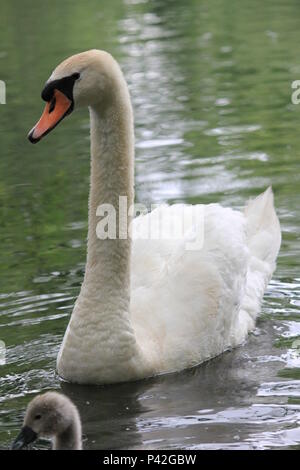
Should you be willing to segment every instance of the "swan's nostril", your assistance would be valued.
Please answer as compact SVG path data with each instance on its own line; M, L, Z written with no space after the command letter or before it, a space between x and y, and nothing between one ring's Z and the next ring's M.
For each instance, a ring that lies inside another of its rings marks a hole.
M54 111L56 103L56 99L57 98L53 97L50 103L49 110L49 114L50 114Z

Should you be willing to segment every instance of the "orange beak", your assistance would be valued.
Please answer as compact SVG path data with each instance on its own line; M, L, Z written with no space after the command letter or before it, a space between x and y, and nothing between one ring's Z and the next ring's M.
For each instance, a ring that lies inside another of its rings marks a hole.
M73 108L73 104L71 100L64 95L61 91L55 89L53 97L51 101L47 102L46 106L40 119L33 129L29 132L28 136L29 140L33 143L37 143L43 137L56 127L56 126L65 116L71 112Z

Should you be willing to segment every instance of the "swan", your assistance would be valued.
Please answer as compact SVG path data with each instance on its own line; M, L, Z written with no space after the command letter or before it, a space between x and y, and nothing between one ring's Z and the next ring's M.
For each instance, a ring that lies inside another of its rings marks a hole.
M70 382L89 384L124 382L177 371L192 367L242 343L250 331L254 329L264 292L273 272L281 241L281 230L274 206L271 188L249 202L243 212L213 204L189 206L180 204L159 207L151 212L134 218L132 211L120 210L120 198L126 199L129 208L134 200L134 132L132 106L126 82L119 66L112 56L104 51L92 50L69 57L54 69L41 94L46 104L43 115L27 137L35 144L76 107L89 107L91 128L91 179L90 186L86 269L79 296L75 304L57 359L57 370L60 377ZM184 211L188 212L194 208L202 217L190 217L182 237L154 239L146 236L149 226L154 227L161 221L179 225ZM131 231L118 231L115 238L98 236L99 215L99 208L109 206L115 209L117 229L127 224ZM187 244L192 244L200 239L198 249L187 249Z
M61 393L51 391L35 397L28 405L25 416L22 429L12 445L12 450L19 450L31 443L40 437L53 438L53 450L82 450L82 440L81 423L79 413L76 407L70 399Z

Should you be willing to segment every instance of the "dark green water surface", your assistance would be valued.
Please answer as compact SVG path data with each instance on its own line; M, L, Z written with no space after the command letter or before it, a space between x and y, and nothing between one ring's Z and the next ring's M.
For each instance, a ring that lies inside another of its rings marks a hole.
M187 0L100 0L74 1L0 0L0 77L7 85L7 105L0 105L0 339L6 343L6 364L0 365L0 448L7 448L19 429L26 404L37 392L55 389L62 390L74 400L82 413L85 448L137 448L244 449L295 448L300 444L300 302L299 245L300 211L299 203L300 107L291 103L291 82L300 79L300 3L296 0ZM85 259L89 178L89 119L87 111L76 112L36 147L26 140L27 131L36 123L43 106L39 93L52 70L64 57L89 48L107 49L119 60L129 84L135 112L136 134L136 200L144 203L177 202L200 203L218 202L240 209L248 198L257 194L272 183L283 234L283 241L276 272L266 294L257 327L243 346L190 371L135 383L101 387L81 387L61 383L55 374L56 355L83 277ZM49 448L49 442L36 443L36 448Z

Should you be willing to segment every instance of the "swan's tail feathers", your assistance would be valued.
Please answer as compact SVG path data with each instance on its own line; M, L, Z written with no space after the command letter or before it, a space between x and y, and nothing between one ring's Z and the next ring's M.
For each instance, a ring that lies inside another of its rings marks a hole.
M235 332L235 340L237 344L243 340L248 332L252 330L255 326L255 321L260 309L261 302L266 288L270 280L276 265L276 259L279 251L281 240L281 233L279 221L274 208L273 193L270 186L267 190L256 198L250 201L245 209L247 241L250 254L245 290L240 310L238 332Z
M274 206L274 199L272 189L270 186L265 192L249 202L245 209L245 214L247 222L246 228L248 241L248 246L252 255L259 260L268 264L272 270L271 275L275 267L276 259L280 248L281 240L281 232L280 225Z

